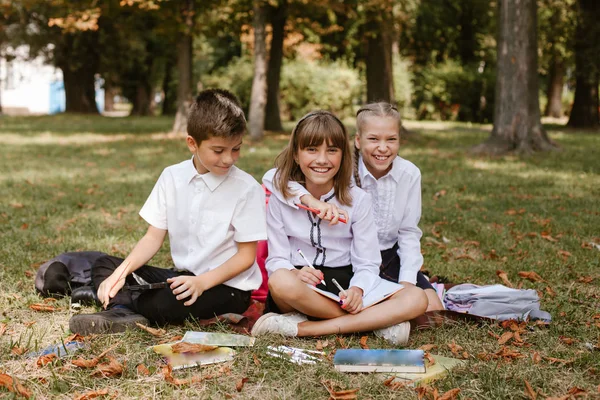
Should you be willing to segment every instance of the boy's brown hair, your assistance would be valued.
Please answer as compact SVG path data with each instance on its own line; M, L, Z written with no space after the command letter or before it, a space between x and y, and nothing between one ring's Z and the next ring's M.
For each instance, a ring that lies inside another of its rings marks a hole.
M326 111L318 110L310 113L301 118L293 130L287 147L276 157L275 164L277 170L274 180L274 185L283 195L286 199L292 196L288 186L288 181L294 181L305 184L305 177L295 159L298 151L310 146L320 146L325 140L329 146L342 149L342 159L340 168L334 178L334 184L335 196L342 205L349 206L353 203L350 193L350 189L352 169L352 159L348 134L344 125L334 114Z
M246 128L246 119L239 101L236 96L227 90L219 89L210 89L201 91L189 108L187 129L188 135L192 137L198 146L204 140L214 137L230 138L245 134Z

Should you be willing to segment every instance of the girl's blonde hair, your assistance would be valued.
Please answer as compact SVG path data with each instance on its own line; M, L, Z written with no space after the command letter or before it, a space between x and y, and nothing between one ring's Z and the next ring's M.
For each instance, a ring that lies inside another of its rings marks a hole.
M358 110L356 115L357 135L360 136L366 123L367 118L372 117L387 117L392 118L398 122L398 133L399 137L402 124L400 115L396 106L386 102L376 102L374 103L370 103L363 106ZM360 150L354 144L354 165L353 172L356 186L361 187L361 183L358 170Z
M344 125L334 114L320 109L309 113L299 120L291 134L288 145L275 159L275 166L277 170L274 180L275 188L281 192L286 199L292 196L288 186L288 181L294 181L305 184L305 177L296 161L298 151L310 146L319 146L326 141L327 145L336 147L341 149L342 155L340 168L334 178L334 184L335 196L342 205L351 206L352 202L350 191L352 168L352 160L348 134Z

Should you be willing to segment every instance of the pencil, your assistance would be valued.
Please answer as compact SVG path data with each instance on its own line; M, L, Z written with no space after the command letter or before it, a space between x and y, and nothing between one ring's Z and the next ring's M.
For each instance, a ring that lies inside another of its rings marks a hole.
M300 203L298 204L296 204L296 206L302 209L310 211L316 214L320 214L320 210L312 208L310 208ZM347 222L347 220L342 216L340 216L338 220L338 221L343 223L346 224Z
M300 249L297 249L297 250L300 255L304 260L310 268L316 269L312 264L306 257ZM321 282L325 287L326 285L326 284L324 280L321 280Z
M347 297L347 293L337 281L335 278L331 278L332 282L340 291L343 295Z

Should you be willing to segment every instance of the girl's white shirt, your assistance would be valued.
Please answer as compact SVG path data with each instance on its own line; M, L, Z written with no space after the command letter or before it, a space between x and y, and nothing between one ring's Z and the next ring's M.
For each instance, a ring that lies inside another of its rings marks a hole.
M371 195L374 209L374 216L378 239L378 247L381 251L392 248L394 244L398 242L398 254L400 258L400 269L399 280L415 284L417 273L423 264L423 257L421 253L420 241L422 233L418 226L421 215L421 174L419 168L409 161L398 156L393 161L392 168L387 174L379 179L375 179L365 166L362 157L359 158L359 174L362 189ZM289 186L294 196L284 202L293 208L297 208L296 204L300 202L299 197L309 193L302 185L291 181ZM282 194L273 188L274 168L265 174L262 181L277 199L282 200Z
M322 221L311 212L289 206L276 196L271 196L267 210L267 230L269 253L266 262L266 268L270 276L276 269L285 268L291 270L296 266L303 266L307 264L297 252L299 248L315 267L342 267L352 264L354 274L350 281L350 286L360 287L367 294L379 280L379 269L381 258L378 245L377 232L374 221L370 196L360 188L352 187L350 192L353 200L351 207L344 206L349 215L349 223L330 226L328 221ZM319 199L342 207L332 190Z

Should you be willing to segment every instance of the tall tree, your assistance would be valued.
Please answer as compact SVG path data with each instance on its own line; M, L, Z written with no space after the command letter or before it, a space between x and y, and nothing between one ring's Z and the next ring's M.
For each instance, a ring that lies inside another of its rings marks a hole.
M367 98L367 102L380 101L385 101L390 103L394 103L393 61L392 50L394 30L391 16L393 11L392 2L387 0L381 0L368 7L366 14L367 22L365 26L367 38L366 39L366 57L365 62L366 66Z
M498 0L499 29L497 44L497 76L495 96L494 125L490 138L484 143L476 147L473 151L498 154L514 151L521 153L527 153L552 149L556 147L550 140L542 126L539 107L537 65L537 41L536 37L537 17L537 7L536 0Z
M267 94L265 122L265 129L269 130L278 131L283 130L280 113L280 108L279 104L281 68L283 59L283 46L285 35L285 27L287 18L288 8L287 0L279 0L277 6L270 9L270 17L272 28L272 38L269 52L269 56L267 72Z
M252 85L249 113L249 132L252 139L256 140L260 140L264 133L265 114L267 81L266 82L267 64L266 37L265 29L267 8L264 0L254 0L253 4L254 54L254 75Z
M178 75L177 98L176 102L177 106L177 112L173 128L173 132L185 132L187 128L187 112L192 96L192 60L193 34L196 0L185 0L180 3L181 17L183 21L181 32L177 44L177 69Z
M600 18L600 4L595 0L578 0L578 23L575 35L575 68L576 84L574 101L569 120L568 126L579 128L596 128L600 127L599 110L599 99L598 88L600 81L600 46L597 39L600 32L599 22Z

